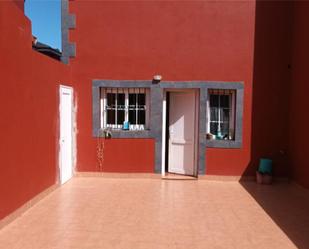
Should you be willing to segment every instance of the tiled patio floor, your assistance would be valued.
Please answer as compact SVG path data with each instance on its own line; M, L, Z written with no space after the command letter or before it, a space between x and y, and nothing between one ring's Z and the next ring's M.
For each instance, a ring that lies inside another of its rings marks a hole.
M83 249L110 248L136 249L161 248L230 248L244 249L309 248L309 191L292 184L280 183L269 186L260 186L252 182L243 184L235 182L214 182L202 180L192 181L149 179L109 179L96 177L82 178L77 177L52 193L11 224L0 230L0 248L7 249L15 248L26 249L54 249L79 248Z

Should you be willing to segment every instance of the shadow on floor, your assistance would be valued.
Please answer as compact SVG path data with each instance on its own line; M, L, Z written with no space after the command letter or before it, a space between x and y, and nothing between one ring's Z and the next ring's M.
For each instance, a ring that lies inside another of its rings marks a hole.
M254 175L258 167L259 158L264 157L270 157L273 161L274 176L278 177L291 177L291 171L289 159L289 144L287 132L289 129L288 125L289 95L290 80L291 74L291 55L293 19L293 1L256 1L256 15L254 49L253 97L252 108L252 123L251 158L250 164L243 175L245 176ZM261 185L251 182L241 182L242 186L257 202L277 225L289 238L298 248L303 249L309 248L309 190L302 189L294 184L282 183L276 183L272 185Z
M241 184L244 188L256 201L270 217L298 248L303 249L309 248L309 190L304 189L292 183L285 183L281 182L270 185L261 185L251 182L241 182Z

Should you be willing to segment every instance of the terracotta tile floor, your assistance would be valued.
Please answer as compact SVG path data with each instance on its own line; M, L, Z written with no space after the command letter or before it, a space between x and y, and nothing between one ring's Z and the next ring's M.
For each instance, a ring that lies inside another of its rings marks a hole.
M272 249L281 248L309 248L309 191L292 184L280 183L269 186L256 185L254 182L242 184L235 182L187 181L173 181L154 179L110 179L95 177L75 178L52 193L9 225L0 230L0 248L7 249L19 248L24 249L54 249L79 248L83 249L110 248L136 249L161 248L225 248L249 249L258 248Z

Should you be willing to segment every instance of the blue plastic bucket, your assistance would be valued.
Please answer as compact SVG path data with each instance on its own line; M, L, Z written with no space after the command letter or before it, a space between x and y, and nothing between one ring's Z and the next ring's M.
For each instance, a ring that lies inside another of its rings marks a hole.
M258 171L261 173L266 173L271 174L272 172L272 160L270 159L265 158L261 158L260 161L259 167Z
M130 123L128 121L124 121L123 126L123 130L129 130Z

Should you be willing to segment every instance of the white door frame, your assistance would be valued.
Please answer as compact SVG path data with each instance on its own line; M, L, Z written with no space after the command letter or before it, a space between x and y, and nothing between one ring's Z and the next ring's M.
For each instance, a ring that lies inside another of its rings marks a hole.
M73 92L73 88L69 86L61 85L59 87L59 183L62 184L66 182L67 181L63 181L62 176L62 151L61 146L62 142L61 131L62 113L61 115L62 99L62 94L63 90L69 90L71 97L71 109L72 113L71 118L71 160L72 166L71 164L72 169L72 173L70 179L73 175L73 168L74 170L73 163L73 120L74 120L73 115L73 97L74 99Z
M167 111L167 103L166 96L167 92L186 92L190 91L195 93L195 126L194 124L195 129L194 136L195 136L194 147L194 176L197 177L198 175L198 162L199 138L198 133L199 135L199 89L165 89L163 92L162 116L162 151L161 158L162 158L161 165L161 176L164 177L166 172L165 173L165 168L166 150L169 148L166 148L166 133Z

